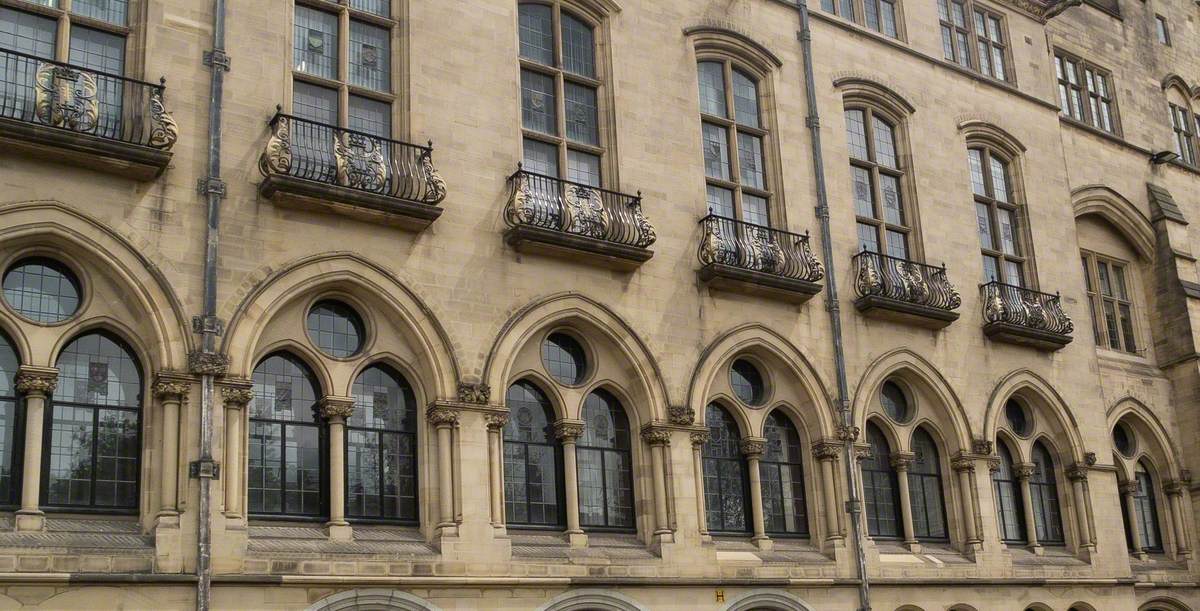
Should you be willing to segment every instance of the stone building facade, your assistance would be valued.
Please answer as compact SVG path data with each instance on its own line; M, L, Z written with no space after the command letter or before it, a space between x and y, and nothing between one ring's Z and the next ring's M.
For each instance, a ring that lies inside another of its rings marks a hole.
M1200 36L1196 3L1179 0L1099 0L1051 5L1028 0L828 0L806 7L784 0L0 0L0 580L0 605L15 608L193 609L202 590L214 609L854 610L915 611L1178 611L1198 608L1193 469L1200 467L1200 286L1192 221L1200 218ZM218 6L224 8L224 45L213 50Z

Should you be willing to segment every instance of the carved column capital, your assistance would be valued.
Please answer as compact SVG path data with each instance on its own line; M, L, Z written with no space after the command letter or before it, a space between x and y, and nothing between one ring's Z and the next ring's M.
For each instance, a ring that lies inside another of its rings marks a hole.
M979 438L972 438L972 453L979 455L989 455L993 453L994 449L994 442L990 440Z
M579 420L571 420L563 419L555 422L553 426L555 437L564 442L574 442L584 433L584 422Z
M452 409L445 407L430 407L426 413L426 420L437 428L446 427L451 427L457 424L459 420L459 414L457 410Z
M835 460L840 454L844 446L840 442L836 442L831 440L823 440L814 444L812 448L812 452L814 459L821 461L830 460Z
M751 437L741 439L739 446L741 453L748 458L754 459L759 458L764 454L766 447L766 440L762 438Z
M1032 463L1017 463L1013 465L1013 471L1018 480L1027 480L1031 478L1036 469L1036 465Z
M988 456L987 460L989 471L993 473L1000 471L1001 467L1001 459L997 456Z
M191 380L178 374L171 372L165 372L159 374L152 388L154 396L161 400L170 401L182 401L186 398L190 391L191 385Z
M971 458L960 454L951 460L951 468L956 472L961 472L974 473L975 469L975 461Z
M56 368L20 367L15 380L15 386L17 391L28 396L46 396L52 394L56 388L58 377L58 372Z
M254 398L252 382L246 380L244 381L227 381L219 386L221 397L225 408L239 410L245 408Z
M1088 468L1086 464L1077 463L1067 468L1065 472L1066 477L1071 481L1079 481L1086 482L1088 477Z
M1181 495L1186 490L1186 486L1181 480L1168 480L1163 483L1163 489L1164 493L1170 496Z
M690 441L693 447L697 447L702 446L710 441L711 437L710 431L694 431L689 434Z
M488 404L490 400L490 386L483 383L468 383L460 382L458 385L458 400L463 403L482 405Z
M661 428L646 428L641 431L642 439L648 444L652 446L669 446L671 434L669 430Z
M871 446L868 444L854 444L854 453L856 462L860 462L874 458Z
M496 413L489 413L485 415L485 420L487 428L490 430L498 431L503 429L506 425L509 419L509 413L505 412L502 413L498 412Z
M1132 481L1124 481L1119 483L1118 488L1122 495L1136 495L1139 490L1138 482L1130 480Z
M695 412L691 407L685 406L670 406L668 409L668 419L671 424L685 426L694 424Z
M890 464L894 470L902 472L908 471L915 459L915 454L908 452L893 452L890 457Z
M331 420L338 419L347 419L352 416L354 409L354 399L349 397L326 396L320 400L320 412L322 416Z
M837 438L844 443L853 443L857 441L861 432L858 426L851 426L839 425L837 428Z

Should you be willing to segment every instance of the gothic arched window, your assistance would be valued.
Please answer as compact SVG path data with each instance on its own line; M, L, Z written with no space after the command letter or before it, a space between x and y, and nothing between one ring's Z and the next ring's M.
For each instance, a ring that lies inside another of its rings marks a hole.
M1163 548L1156 506L1157 497L1152 477L1143 462L1138 461L1134 474L1137 485L1137 490L1134 494L1134 510L1136 514L1133 519L1137 520L1139 531L1139 537L1138 548L1148 552L1161 552Z
M937 448L933 439L925 429L918 428L912 438L913 463L908 472L911 508L914 536L920 539L944 540L948 538L942 491L941 473Z
M16 429L18 402L15 386L15 378L20 365L20 359L14 346L7 336L0 332L0 504L7 505L13 501L17 487L14 481L13 459L16 437Z
M353 383L354 412L346 423L346 514L351 517L394 520L414 524L418 523L417 454L416 432L417 428L416 402L412 388L401 374L386 365L373 365L362 372Z
M508 525L529 526L563 526L565 514L562 507L563 473L561 452L554 439L552 428L554 418L550 402L543 392L530 382L520 380L508 389L506 400L511 416L504 428L504 463L505 513Z
M1002 541L1014 543L1024 543L1028 540L1025 531L1023 503L1021 496L1021 488L1015 474L1011 454L1003 441L996 444L999 458L999 467L992 473L997 509L997 516L1000 528L1000 536Z
M123 341L105 332L92 332L76 338L64 348L58 358L59 379L46 420L48 444L43 459L43 505L68 508L88 507L135 511L138 506L143 379L141 368L131 349Z
M1030 492L1033 509L1037 539L1040 543L1059 544L1065 542L1060 512L1054 464L1051 454L1042 443L1038 442L1033 445L1032 459L1034 471L1029 481Z
M808 535L808 525L803 474L802 453L800 438L795 427L789 418L779 410L767 417L764 428L767 445L760 464L763 492L763 510L766 533Z
M635 525L630 429L627 417L619 401L605 390L596 390L586 398L583 408L584 429L576 447L579 496L580 522L582 526L633 529Z
M304 363L290 353L277 353L264 358L253 371L253 399L249 409L248 510L252 514L298 516L309 517L322 515L325 507L326 453L326 435L320 419L317 403L320 393L316 377Z
M703 446L702 455L707 528L712 532L748 532L750 528L748 477L747 465L740 448L741 436L736 422L726 410L714 403L707 406L705 418L711 437Z
M862 470L864 498L869 536L894 539L900 536L900 511L896 473L891 465L891 448L886 438L876 425L869 423L867 427L867 440L870 446L871 456L862 461Z

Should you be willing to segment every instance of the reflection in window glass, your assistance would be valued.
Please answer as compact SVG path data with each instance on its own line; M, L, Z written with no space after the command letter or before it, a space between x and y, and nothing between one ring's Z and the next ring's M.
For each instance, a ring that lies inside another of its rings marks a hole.
M358 376L353 385L354 411L346 424L346 514L351 517L390 519L414 524L418 521L416 457L416 401L411 387L399 373L383 365L370 366Z
M702 449L702 457L707 528L712 532L746 532L750 528L747 516L749 504L747 484L748 480L747 467L740 450L741 436L736 423L728 412L716 404L710 404L706 409L705 421L709 430L710 438Z
M27 318L42 323L55 323L64 321L74 315L80 304L80 288L77 280L68 268L54 260L40 257L20 260L8 270L3 279L3 292L5 301L11 308Z
M630 529L634 527L634 512L630 444L630 428L625 412L615 397L600 389L588 395L583 408L584 432L576 444L580 515L580 523L584 526Z
M509 387L505 402L511 414L504 428L504 484L505 514L509 525L560 526L564 518L559 501L562 474L561 455L554 441L551 429L553 418L549 401L541 391L529 382L521 381Z
M324 502L323 469L324 441L316 402L320 394L315 376L297 357L287 353L277 353L262 360L253 372L253 399L248 409L250 413L249 434L248 508L250 513L304 516L322 515Z

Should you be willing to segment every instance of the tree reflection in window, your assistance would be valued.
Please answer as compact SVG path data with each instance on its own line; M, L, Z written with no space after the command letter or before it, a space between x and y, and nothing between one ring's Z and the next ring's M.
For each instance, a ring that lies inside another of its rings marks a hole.
M301 516L318 516L323 512L325 496L324 430L317 409L319 387L311 370L295 356L287 353L276 353L262 360L253 373L254 397L250 406L248 497L250 513Z
M919 427L914 434L912 441L914 460L908 472L914 535L918 539L944 540L948 538L943 501L941 475L938 453L935 442L925 429Z
M1042 443L1038 442L1033 446L1032 459L1035 468L1029 482L1037 538L1040 543L1061 544L1064 540L1053 460L1049 452Z
M862 469L864 497L869 535L873 537L890 538L898 537L900 521L897 476L891 465L891 448L886 438L876 425L869 423L867 427L867 440L870 446L871 456L862 461Z
M763 493L763 509L766 531L770 533L808 535L808 524L805 501L801 443L796 428L786 415L776 410L766 420L764 431L767 442L765 452L760 464Z
M354 412L347 422L346 437L346 514L351 517L393 520L414 524L418 522L417 501L416 447L416 401L411 387L402 375L386 365L373 365L362 372L353 384Z
M1015 476L1011 455L1007 447L1002 441L996 445L999 458L999 468L992 472L992 477L994 485L1001 539L1006 542L1023 543L1027 541L1024 522L1023 501L1021 497L1021 489Z
M746 462L740 450L741 437L737 424L729 413L717 404L709 404L706 410L705 421L709 429L710 437L702 450L706 519L709 531L746 533L749 529L748 514L748 476Z
M20 364L20 359L13 344L6 335L0 332L0 505L12 504L14 497L15 487L13 483L13 460L17 406L18 402L15 386L15 377Z
M584 431L578 442L577 451L580 520L583 527L606 527L628 529L634 528L634 518L629 425L625 412L617 399L605 390L598 390L588 395L583 407Z
M561 526L565 515L561 508L560 498L562 475L561 453L554 440L552 429L554 418L549 401L545 394L530 382L520 381L509 388L505 399L511 415L504 429L504 464L505 510L508 524L523 526Z

